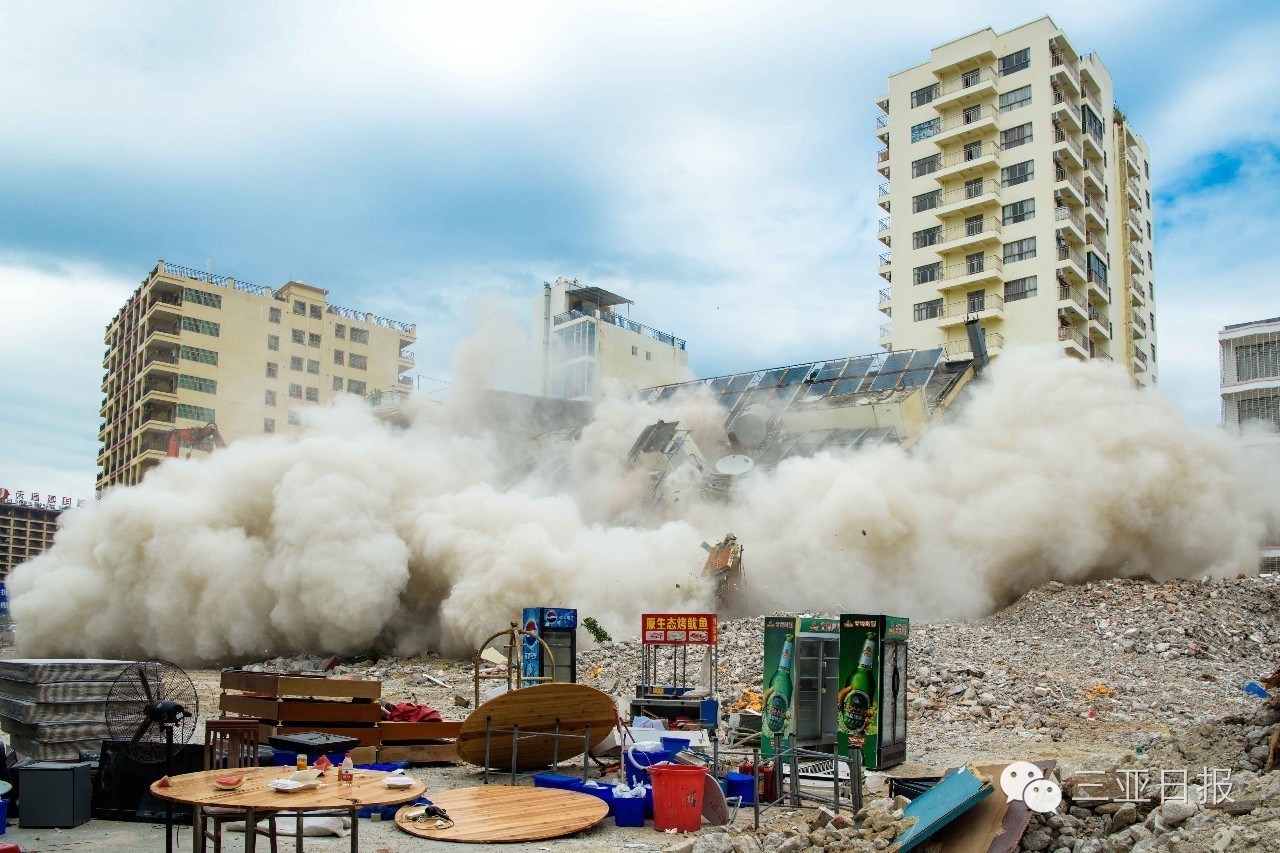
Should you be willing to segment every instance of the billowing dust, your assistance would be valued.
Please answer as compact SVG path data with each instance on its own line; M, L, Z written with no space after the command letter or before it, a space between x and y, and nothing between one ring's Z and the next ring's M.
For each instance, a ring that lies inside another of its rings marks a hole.
M1221 431L1190 426L1159 391L1136 392L1122 369L1034 350L1011 351L966 392L964 408L907 452L895 447L793 460L744 479L731 503L705 496L694 480L670 481L655 508L649 474L629 467L625 456L642 429L659 418L679 420L713 459L724 439L720 409L702 397L677 398L660 407L615 400L602 403L576 442L545 435L530 456L530 422L474 392L412 403L409 428L387 426L355 397L309 411L302 433L241 441L206 457L162 463L138 486L111 490L92 506L68 514L51 550L15 570L10 583L22 654L46 656L166 657L184 663L229 662L291 652L424 651L464 655L530 605L574 606L618 637L635 635L640 612L702 609L713 605L698 575L706 555L700 546L732 531L744 545L750 610L894 612L925 620L981 616L1045 580L1152 574L1156 579L1255 572L1267 514L1276 515L1280 468L1274 456L1247 455Z

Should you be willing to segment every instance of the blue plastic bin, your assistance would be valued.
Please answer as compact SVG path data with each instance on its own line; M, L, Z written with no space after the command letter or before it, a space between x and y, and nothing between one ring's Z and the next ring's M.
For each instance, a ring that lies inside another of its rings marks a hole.
M641 797L633 798L612 798L616 826L623 827L642 827L645 823L645 798Z
M578 777L552 773L543 773L533 775L534 787L568 790L572 790L575 784L581 781Z
M725 779L726 797L741 797L742 804L750 804L755 802L755 790L754 779L752 775L733 772L728 772Z
M686 737L670 736L663 736L659 739L664 750L673 755L685 749L689 748L690 742L690 738Z

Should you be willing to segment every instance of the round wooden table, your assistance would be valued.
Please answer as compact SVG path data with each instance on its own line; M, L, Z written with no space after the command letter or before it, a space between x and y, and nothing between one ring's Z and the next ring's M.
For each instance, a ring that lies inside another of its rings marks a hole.
M273 813L283 811L298 811L301 824L301 811L322 810L345 810L351 813L351 851L358 851L358 809L406 803L424 794L426 785L417 779L409 788L390 788L382 781L392 774L369 770L356 770L352 784L341 784L336 781L336 767L320 778L321 787L284 794L266 786L270 781L289 778L297 769L290 767L262 767L200 772L170 777L170 787L158 787L159 782L151 784L150 790L156 797L192 805L195 810L195 830L193 837L197 843L202 836L199 814L202 807L211 806L244 808L246 822L245 845L246 853L255 852L257 833L252 831L256 812ZM242 785L233 791L217 790L212 783L216 777L242 774L246 777ZM296 850L302 851L303 837L300 831L296 837Z

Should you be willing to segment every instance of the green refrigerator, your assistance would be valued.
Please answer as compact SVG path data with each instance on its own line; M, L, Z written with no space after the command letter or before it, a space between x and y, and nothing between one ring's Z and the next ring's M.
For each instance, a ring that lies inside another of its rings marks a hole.
M839 683L839 620L835 617L797 617L765 616L763 641L762 754L771 756L784 747L788 738L794 737L796 745L808 748L832 748L836 745L838 721L836 697Z
M902 763L906 755L907 700L909 619L885 615L841 614L840 619L840 654L838 704L838 751L847 756L851 747L861 749L863 768L882 769Z

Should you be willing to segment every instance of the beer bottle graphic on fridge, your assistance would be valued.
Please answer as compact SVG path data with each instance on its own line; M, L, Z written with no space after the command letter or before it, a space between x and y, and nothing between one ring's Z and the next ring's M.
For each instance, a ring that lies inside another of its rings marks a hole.
M763 698L765 724L770 732L775 735L781 734L787 727L793 688L792 672L792 661L794 650L794 635L788 634L785 639L777 669Z
M865 640L858 666L839 695L840 721L842 729L852 737L862 737L868 725L870 714L875 698L875 667L877 648L877 635L873 632L868 634Z

